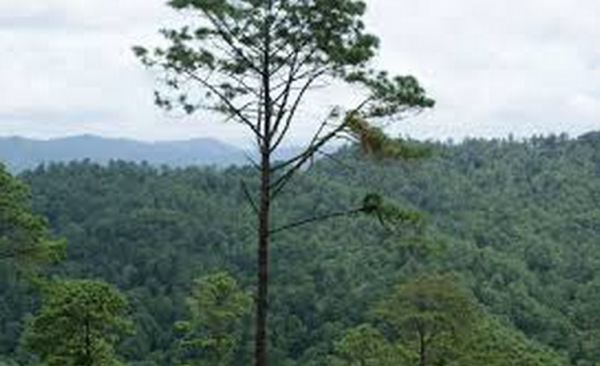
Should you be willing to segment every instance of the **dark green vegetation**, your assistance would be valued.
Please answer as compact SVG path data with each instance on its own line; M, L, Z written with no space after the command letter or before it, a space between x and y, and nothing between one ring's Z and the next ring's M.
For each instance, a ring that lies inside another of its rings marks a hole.
M121 336L125 334L130 326L125 317L127 302L123 295L109 285L103 282L85 281L63 281L51 282L44 286L43 304L39 315L32 319L24 338L26 346L40 357L43 365L52 366L116 366L121 365L116 356L114 346Z
M438 145L432 158L419 163L373 163L350 149L336 154L334 160L322 160L298 178L275 207L274 227L319 214L356 207L367 192L378 192L403 208L423 210L428 225L385 226L365 216L343 217L273 236L273 269L271 355L273 365L433 365L480 366L593 365L600 361L600 241L600 134L590 134L574 140L559 137L537 138L524 142L471 140L459 145ZM105 280L126 293L136 334L125 336L115 350L130 365L248 365L252 359L252 319L246 294L254 289L256 217L245 201L239 179L251 177L251 168L159 170L127 163L114 163L106 167L81 163L40 168L23 176L32 186L35 210L48 218L53 231L69 240L67 259L50 271L56 276ZM0 323L2 353L24 365L29 357L22 333L22 316L40 314L35 296L3 269Z
M47 223L43 217L33 213L30 204L30 193L28 187L22 182L12 177L0 164L0 262L8 265L12 270L19 269L31 269L42 262L51 261L59 258L64 248L64 242L59 240L52 240L49 235Z

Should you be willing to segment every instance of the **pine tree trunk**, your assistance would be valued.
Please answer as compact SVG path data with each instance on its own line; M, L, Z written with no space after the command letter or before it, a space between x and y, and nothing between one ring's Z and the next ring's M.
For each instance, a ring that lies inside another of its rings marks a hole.
M426 346L426 341L424 332L420 329L418 330L419 338L419 366L426 366L427 362L426 361L426 353L427 355Z
M255 351L255 366L268 366L268 341L267 326L268 304L269 264L269 245L270 237L269 233L270 221L270 161L268 154L263 153L262 161L259 221L258 244L258 289L256 309L256 328Z
M262 83L263 95L262 106L264 114L261 149L261 176L258 245L258 289L256 309L255 366L268 366L268 313L269 301L268 297L269 275L269 260L271 193L271 156L272 152L271 140L273 131L271 130L272 114L270 58L271 46L271 20L266 20L264 31L264 53L262 63ZM266 0L265 9L268 14L272 13L273 4L272 0Z

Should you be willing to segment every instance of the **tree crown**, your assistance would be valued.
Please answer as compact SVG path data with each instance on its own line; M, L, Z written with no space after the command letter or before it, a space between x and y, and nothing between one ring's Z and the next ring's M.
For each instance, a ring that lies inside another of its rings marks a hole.
M435 104L413 76L394 76L371 69L370 62L376 54L379 43L377 38L366 31L362 19L367 7L362 0L172 0L169 5L179 12L190 12L201 15L193 24L176 29L165 29L161 31L169 46L150 49L135 46L134 51L146 66L158 69L163 75L166 88L156 93L156 104L167 109L179 107L189 114L201 108L217 111L249 127L262 145L268 144L274 150L283 139L307 92L313 88L339 79L364 89L364 97L358 105L349 108L335 107L317 131L311 146L319 146L319 142L341 136L366 141L365 131L372 139L374 130L357 125L355 117L368 118L397 117L409 112L431 107Z

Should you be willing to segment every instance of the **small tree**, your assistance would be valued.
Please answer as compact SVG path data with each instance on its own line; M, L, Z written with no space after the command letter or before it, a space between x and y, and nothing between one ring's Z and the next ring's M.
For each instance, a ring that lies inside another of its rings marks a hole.
M189 320L177 323L178 329L184 333L179 345L180 358L186 360L185 364L200 365L225 366L231 363L236 349L239 345L240 337L239 326L244 315L250 310L251 298L239 288L234 278L225 273L219 273L198 279L187 302L188 310L190 316Z
M29 191L26 185L16 178L12 177L6 170L0 162L0 261L12 260L22 266L60 258L64 249L65 242L61 240L51 240L47 228L46 221L41 217L33 213L29 204Z
M258 283L256 303L255 365L267 366L267 329L269 269L269 248L272 234L281 231L271 225L272 204L296 173L331 141L340 137L358 141L364 152L376 158L395 157L413 157L421 153L400 142L389 139L381 130L370 123L371 119L396 118L434 105L413 76L390 77L386 72L377 72L369 67L369 62L374 56L379 43L376 37L366 32L362 18L366 9L365 2L357 0L170 0L170 7L182 12L190 12L196 21L179 29L161 30L168 43L167 47L151 49L135 46L134 51L144 64L161 72L166 88L155 93L157 105L167 109L179 107L189 114L201 109L216 111L244 127L256 142L260 157L254 165L260 177L257 200L246 187L247 196L258 216ZM315 130L306 148L297 155L284 161L274 161L275 154L285 140L292 125L300 122L297 117L305 98L314 87L326 85L337 79L364 90L364 98L354 106L333 106ZM290 224L284 227L291 228L299 225ZM301 220L301 224L315 220Z
M466 366L518 366L565 365L569 363L549 348L528 339L524 335L479 311L475 299L449 276L427 276L398 286L391 296L378 304L374 312L380 322L378 327L368 324L364 324L347 331L341 339L335 343L334 353L325 364L332 366L405 366L412 365L427 366L431 365Z
M478 319L478 310L475 302L471 295L448 276L426 276L404 284L399 285L393 294L376 306L374 313L380 319L410 348L418 355L418 366L424 366L438 364L436 360L445 357L444 353L448 351L452 352L460 348L457 344L466 339Z
M114 352L114 347L121 336L129 331L131 324L126 320L125 315L127 303L125 298L118 290L103 282L81 280L83 281L65 281L49 283L45 289L42 308L39 314L30 323L25 335L25 343L33 352L39 356L43 364L49 366L116 366L121 365Z
M387 340L379 330L368 324L363 324L346 332L342 339L335 343L335 357L331 357L327 366L401 366L414 364L412 355L405 349L401 345L388 342Z

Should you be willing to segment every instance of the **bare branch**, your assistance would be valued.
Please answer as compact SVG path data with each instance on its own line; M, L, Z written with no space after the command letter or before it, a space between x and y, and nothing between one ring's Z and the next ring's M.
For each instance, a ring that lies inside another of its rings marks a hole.
M316 153L321 155L342 167L351 170L356 171L356 168L344 162L333 155L329 153L322 151L316 151Z
M261 139L264 139L264 137L254 124L242 113L242 110L235 106L231 101L231 100L221 93L216 87L197 75L196 75L190 71L185 71L186 75L199 82L213 93L218 96L221 101L240 119L240 121L251 129L255 135Z
M304 164L313 157L316 152L331 140L337 137L346 129L348 122L346 118L343 122L329 132L324 136L319 138L318 136L327 123L327 119L322 123L318 133L314 136L312 141L306 149L295 157L290 159L276 167L272 170L280 170L288 166L292 166L272 184L272 188L273 192L272 197L276 197L285 187L298 170L301 169ZM369 97L362 102L354 109L350 113L357 113L372 99Z
M328 120L326 118L321 124L313 136L306 149L302 152L296 156L291 158L286 161L275 166L272 170L277 171L281 170L293 164L303 158L305 153L311 148L320 140L321 134L325 128L328 124Z
M309 56L307 56L304 60L295 62L298 66L299 64L298 68L294 71L294 77L292 81L292 84L298 81L305 79L318 72L321 70L327 71L331 70L326 68L320 67L314 67L300 73L298 72L302 70L302 66L306 63L306 61ZM287 78L285 80L273 86L273 90L277 90L286 87L288 83ZM291 90L297 89L299 90L303 88L297 88L291 87Z
M353 209L325 214L311 217L276 228L270 231L271 235L275 234L295 228L316 222L334 218L354 215L363 212L364 208L362 206L361 208Z
M291 65L290 64L289 76L286 84L284 89L280 95L274 99L273 104L277 104L283 95L283 99L280 105L278 106L279 108L274 124L272 131L271 138L277 133L281 122L286 112L285 112L291 92L291 89L294 81L295 73L297 72L296 68L297 58L297 53L295 53L293 61ZM271 148L271 152L275 150L278 146L279 138L276 142ZM287 129L284 129L283 135Z
M284 122L283 129L280 133L272 147L273 152L282 142L286 134L289 129L292 122L304 96L311 86L315 81L326 73L328 69L323 69L310 76L306 82L305 82L297 96L295 98ZM275 134L279 128L281 123L285 116L282 112L281 114L276 122L276 129L273 130Z
M249 67L255 71L260 74L261 72L260 68L254 64L248 56L244 54L241 48L236 45L231 35L231 29L227 23L227 22L220 18L215 17L210 13L204 10L203 13L206 17L215 27L217 31L223 40L228 44L238 57L240 57Z
M263 92L263 88L261 86L259 94L260 96L257 100L257 111L258 109L256 126L257 130L262 131L263 127L262 128L264 121L264 111L262 107ZM255 135L257 147L260 149L258 150L262 149L262 142L265 141L258 136L260 135Z
M258 215L259 213L259 209L251 195L246 184L243 179L240 182L242 189L243 192L246 199L251 206L255 214Z
M246 159L254 169L259 170L260 170L260 166L257 161L253 158L247 153L244 153L244 155Z
M272 197L275 198L283 189L294 175L319 149L336 136L346 127L345 123L342 123L335 129L311 145L296 157L289 160L282 165L285 166L292 165L289 169L272 184ZM277 167L281 168L282 166Z

